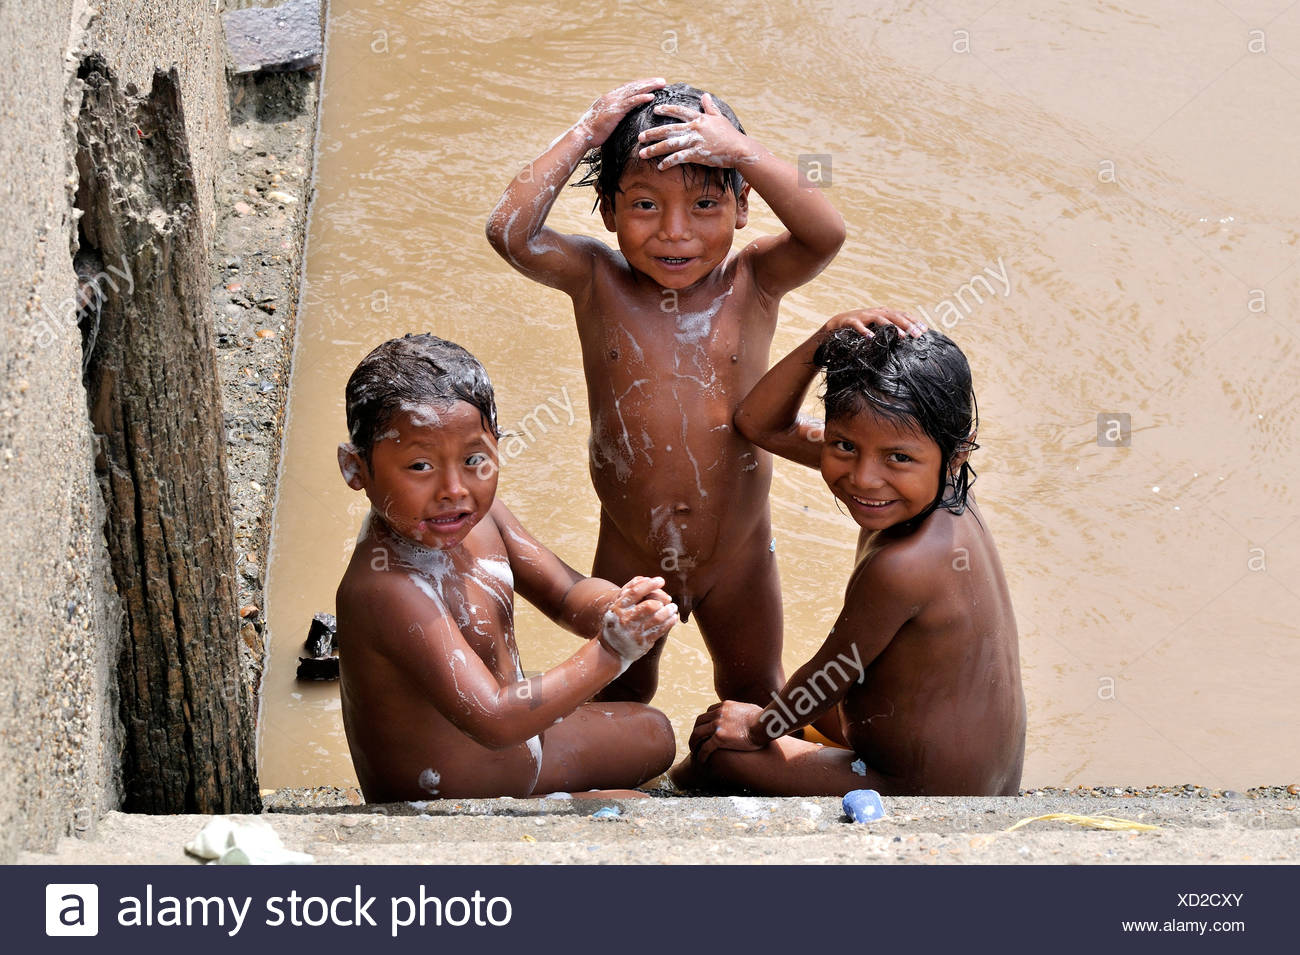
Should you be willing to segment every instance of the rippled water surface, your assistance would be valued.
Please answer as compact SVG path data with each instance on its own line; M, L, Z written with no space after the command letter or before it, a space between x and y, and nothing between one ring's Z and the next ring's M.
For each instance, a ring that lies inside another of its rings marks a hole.
M1300 507L1296 493L1300 196L1295 177L1300 141L1300 5L1281 2L1051 2L729 3L723 9L676 2L532 4L332 0L315 197L270 569L268 612L274 638L260 718L262 785L354 784L334 685L296 685L293 670L311 613L331 607L365 504L338 476L334 446L345 437L342 389L352 367L378 341L427 329L462 343L483 360L497 387L502 424L513 427L540 402L573 400L575 421L563 416L504 469L499 492L533 532L576 568L589 570L599 510L586 473L587 420L580 354L567 297L517 276L486 245L483 223L507 181L604 91L639 75L687 80L723 95L754 136L782 157L829 154L831 198L848 221L849 241L825 274L785 299L772 355L784 354L827 316L865 302L925 310L971 357L981 414L978 497L1001 550L1017 611L1030 722L1024 785L1198 783L1239 788L1295 776L1300 660ZM772 501L785 598L787 671L811 656L838 610L856 535L815 474L778 461ZM684 742L695 714L712 702L710 666L691 624L673 632L657 699ZM560 662L576 644L521 601L518 638L529 673ZM563 230L605 236L584 189L560 199L550 223ZM1131 416L1129 446L1099 446L1098 414ZM759 200L741 242L780 227ZM961 288L986 269L1007 275L978 301Z

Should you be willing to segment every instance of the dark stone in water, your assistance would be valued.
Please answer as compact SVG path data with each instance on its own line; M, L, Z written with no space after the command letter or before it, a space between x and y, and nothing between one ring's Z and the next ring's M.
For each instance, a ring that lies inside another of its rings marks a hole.
M339 676L339 660L337 656L329 656L322 658L300 657L296 675L298 681L324 681L337 680Z
M322 612L314 614L305 645L306 651L313 657L317 659L334 655L335 651L334 644L338 622L333 614Z
M339 678L339 661L335 645L337 623L334 615L322 612L314 615L304 649L312 656L300 657L296 677L300 681L308 680L319 681L335 680Z
M228 52L237 75L261 72L287 72L319 68L322 46L319 0L287 0L277 6L266 8L258 7L230 10L223 17Z

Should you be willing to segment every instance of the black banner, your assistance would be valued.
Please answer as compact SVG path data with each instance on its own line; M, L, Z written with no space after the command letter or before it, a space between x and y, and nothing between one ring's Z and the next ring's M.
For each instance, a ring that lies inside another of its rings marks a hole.
M6 950L171 952L270 951L272 946L318 942L382 944L386 950L512 952L541 944L624 952L775 951L787 946L794 953L905 946L910 951L934 951L936 946L1033 942L1069 952L1100 944L1107 951L1259 950L1295 944L1298 875L1293 867L1148 867L519 867L65 867L39 866L2 869Z

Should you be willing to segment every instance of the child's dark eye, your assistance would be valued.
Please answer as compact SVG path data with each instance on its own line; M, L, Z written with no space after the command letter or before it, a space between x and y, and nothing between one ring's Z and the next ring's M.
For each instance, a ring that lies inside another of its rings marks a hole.
M431 470L432 466L429 462L421 461L417 461L408 466L410 470L423 471Z
M718 206L718 201L714 199L700 199L697 203L697 208L706 209L711 209Z
M832 446L834 449L843 453L853 453L856 449L852 442L842 439L832 441Z
M469 456L466 460L466 465L472 467L476 467L487 462L488 459L486 455L482 453L476 453Z
M654 204L651 200L643 199L641 200L637 200L632 203L632 207L639 210L649 211L654 209Z
M895 463L910 463L915 459L902 452L894 452L889 455L889 459Z

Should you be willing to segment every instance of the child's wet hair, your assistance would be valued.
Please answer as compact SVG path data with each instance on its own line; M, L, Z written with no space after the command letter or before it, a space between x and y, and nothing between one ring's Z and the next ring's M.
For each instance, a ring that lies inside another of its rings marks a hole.
M367 464L378 436L387 428L396 414L413 406L433 404L449 405L457 401L467 402L479 411L485 430L499 438L493 387L482 364L462 346L424 332L389 340L372 350L358 365L349 378L346 388L346 416L350 440Z
M813 362L827 373L824 400L827 420L867 411L923 433L937 444L943 461L938 495L925 514L939 506L959 515L965 510L969 489L976 476L967 460L953 473L952 462L959 453L977 449L978 412L969 364L956 344L940 332L931 329L917 339L904 334L893 324L873 328L874 337L867 337L850 328L838 328L817 349Z
M597 207L601 198L608 198L612 206L619 191L619 183L625 172L635 164L656 162L660 159L643 160L638 157L638 150L650 144L638 142L639 133L652 128L682 122L674 117L655 114L655 108L664 105L683 105L697 112L702 112L702 97L705 91L684 83L676 83L654 92L655 99L632 110L625 116L602 146L589 152L581 162L587 169L575 186L594 185L598 193ZM744 179L736 169L682 164L683 176L703 175L710 184L715 183L738 197L744 185ZM736 129L744 134L744 128L730 107L715 95L710 93L715 106Z

